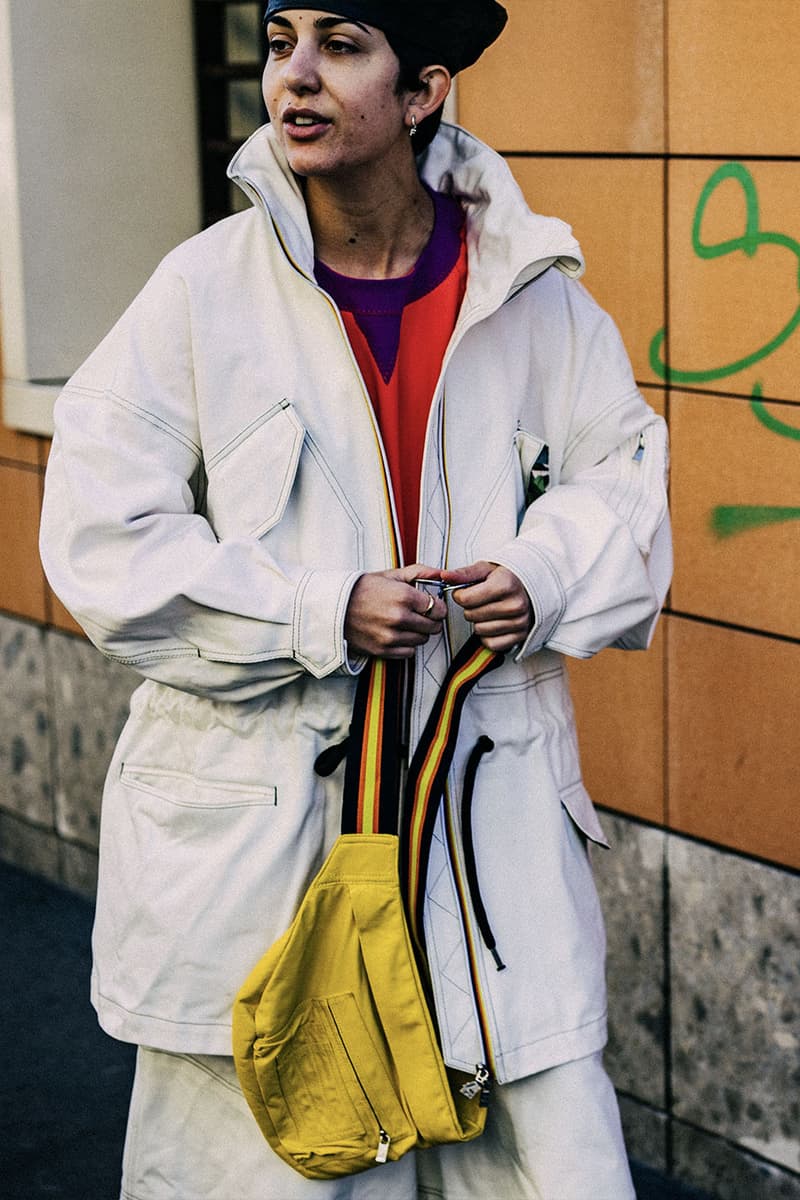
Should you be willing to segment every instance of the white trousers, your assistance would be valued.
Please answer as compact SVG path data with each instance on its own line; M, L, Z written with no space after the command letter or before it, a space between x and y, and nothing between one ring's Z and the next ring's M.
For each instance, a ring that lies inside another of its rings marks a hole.
M623 1142L615 1094L598 1053L502 1087L494 1086L485 1133L473 1142L410 1153L399 1160L337 1181L306 1180L280 1159L262 1137L239 1089L232 1058L178 1055L139 1048L123 1161L122 1200L635 1200Z

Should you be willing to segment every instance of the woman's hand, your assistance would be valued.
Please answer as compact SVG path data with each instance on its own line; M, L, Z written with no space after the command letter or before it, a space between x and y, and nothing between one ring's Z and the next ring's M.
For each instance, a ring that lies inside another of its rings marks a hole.
M401 568L362 575L353 588L345 618L345 635L350 655L366 655L392 659L412 657L416 647L426 642L431 635L439 631L447 610L445 601L413 586L414 580L420 578L439 578L440 570L417 564Z
M519 579L507 568L485 561L479 561L468 566L451 570L443 570L439 573L442 583L466 585L451 592L452 599L463 608L465 617L473 626L474 632L488 649L506 653L525 640L533 624L534 614L528 594Z

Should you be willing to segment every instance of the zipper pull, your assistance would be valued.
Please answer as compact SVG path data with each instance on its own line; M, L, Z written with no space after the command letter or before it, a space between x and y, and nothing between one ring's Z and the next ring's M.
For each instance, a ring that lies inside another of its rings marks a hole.
M476 1098L480 1093L481 1099L480 1107L486 1107L488 1100L490 1077L490 1073L487 1067L483 1064L476 1065L476 1074L474 1079L470 1080L461 1086L460 1090L460 1094L470 1100Z
M375 1162L379 1164L383 1164L387 1162L391 1139L384 1129L380 1129L378 1146L375 1158Z
M643 433L640 433L639 435L637 448L633 456L633 461L637 462L641 462L644 456L645 448L645 441Z

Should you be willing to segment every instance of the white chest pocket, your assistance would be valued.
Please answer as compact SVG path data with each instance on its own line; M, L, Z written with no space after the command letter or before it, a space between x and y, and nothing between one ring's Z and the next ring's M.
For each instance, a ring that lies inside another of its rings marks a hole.
M206 513L218 538L243 537L269 538L270 551L280 562L301 564L309 568L363 567L364 528L335 474L324 451L303 424L290 401L284 399L269 409L207 462L208 487Z
M288 401L284 400L268 410L211 458L207 464L208 480L207 517L220 538L239 535L262 536L280 520L285 510L297 471L304 438L304 428Z

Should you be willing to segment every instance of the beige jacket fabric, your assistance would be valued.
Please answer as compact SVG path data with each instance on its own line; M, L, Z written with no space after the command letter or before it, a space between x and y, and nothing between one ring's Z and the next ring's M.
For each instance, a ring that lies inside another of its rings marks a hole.
M261 953L284 931L338 831L342 768L323 780L312 769L319 752L347 735L357 663L349 662L342 629L350 590L361 572L393 566L394 503L376 420L335 304L313 281L313 250L302 195L267 127L247 141L229 169L255 204L177 247L62 393L47 476L41 546L48 579L101 651L144 675L110 768L103 803L93 996L103 1028L116 1037L171 1051L228 1055L232 997ZM567 225L531 214L504 161L462 129L444 125L423 161L426 182L460 197L467 214L469 273L467 292L432 404L421 481L419 561L460 566L482 557L506 565L524 581L536 620L525 645L470 695L429 865L426 931L445 1060L468 1071L487 1054L501 1083L592 1052L605 1040L604 934L584 842L604 838L581 776L563 654L587 658L605 646L647 646L671 573L664 425L639 396L618 332L580 284L581 255ZM465 875L460 803L466 756L482 733L495 741L476 778L471 819L481 894L507 969L500 972L480 939ZM470 631L453 604L447 630L418 651L410 730L412 748L449 658ZM528 483L547 446L548 487L533 503Z

